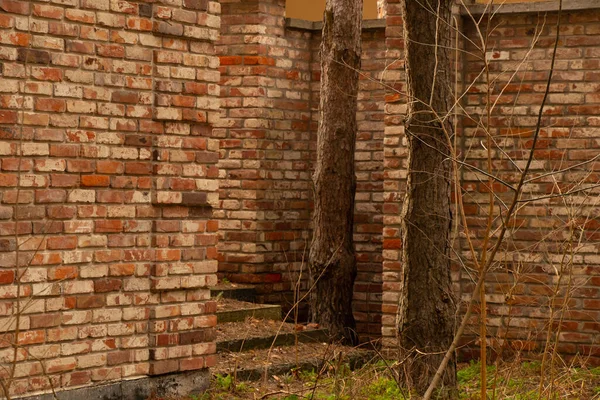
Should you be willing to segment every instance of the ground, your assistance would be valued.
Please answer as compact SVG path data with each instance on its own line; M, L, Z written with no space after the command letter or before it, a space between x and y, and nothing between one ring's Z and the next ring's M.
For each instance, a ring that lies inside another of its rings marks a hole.
M403 365L381 355L376 344L366 343L358 347L353 347L331 344L326 332L315 324L300 324L282 321L280 307L255 304L251 302L229 299L224 296L239 292L239 288L219 287L216 291L218 324L216 330L217 352L217 365L210 370L213 375L210 389L202 395L191 395L181 400L247 400L270 399L293 400L307 399L336 400L399 400L414 399L398 377ZM528 358L516 352L509 358L494 361L487 369L487 399L494 400L600 400L600 368L589 364L589 359L577 358L567 361L550 353L545 359L539 354L527 353ZM473 362L459 365L459 400L481 400L480 364Z
M321 371L296 371L292 370L287 373L268 377L268 381L244 381L236 382L232 376L214 375L209 391L202 395L190 396L187 400L266 399L299 400L304 399L343 400L365 399L372 400L394 400L411 399L409 393L399 387L394 376L397 365L393 361L375 360L352 372L343 359L339 360L334 359L327 362ZM600 368L587 368L563 365L554 369L554 373L550 374L550 366L543 368L541 362L515 360L509 363L500 363L497 367L493 365L488 367L488 399L508 400L569 399L587 400L600 399ZM479 363L461 364L458 374L461 400L480 400ZM544 383L540 388L540 380L544 375Z

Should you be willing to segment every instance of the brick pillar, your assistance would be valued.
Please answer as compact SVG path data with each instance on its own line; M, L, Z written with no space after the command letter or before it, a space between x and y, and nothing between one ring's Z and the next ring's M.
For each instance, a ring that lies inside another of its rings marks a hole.
M150 273L150 291L153 305L150 310L149 340L150 344L150 375L159 375L172 372L202 369L213 365L215 349L213 328L216 324L216 303L211 301L208 286L215 284L217 267L216 252L218 223L213 218L213 207L218 206L218 158L219 142L212 137L212 125L219 121L219 73L214 44L218 36L220 3L198 0L183 0L183 6L175 6L169 1L154 3L152 30L156 46L152 54L153 60L154 101L152 130L153 188L152 198L154 217L152 244L154 248L154 261Z
M357 182L355 201L354 228L354 238L357 260L357 275L354 288L353 308L358 332L361 337L380 337L381 331L382 283L381 279L382 269L383 193L384 176L383 151L386 87L380 83L381 76L386 67L385 27L381 25L369 26L366 21L362 36L361 78L359 84L357 121L358 125L355 159ZM385 23L381 21L369 21L368 24Z
M383 78L389 88L385 102L384 166L383 249L383 276L382 335L384 339L384 345L392 345L396 336L396 320L399 295L399 284L401 276L401 263L400 213L404 194L407 163L407 155L406 142L404 135L404 117L406 110L406 99L403 95L405 83L403 53L403 35L402 18L400 14L400 0L387 0L386 39L388 66Z

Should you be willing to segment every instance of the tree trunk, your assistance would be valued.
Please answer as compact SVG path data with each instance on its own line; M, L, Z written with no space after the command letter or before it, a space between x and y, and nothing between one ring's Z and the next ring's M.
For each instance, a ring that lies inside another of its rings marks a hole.
M320 107L317 146L317 159L314 177L315 191L314 195L313 236L309 257L312 292L310 296L312 319L328 330L332 337L351 343L356 343L355 322L352 311L353 286L356 275L356 265L353 238L354 199L356 184L354 165L355 142L357 127L356 118L358 83L361 53L362 0L327 0L324 19L321 55Z
M453 297L450 270L450 247L451 213L450 206L452 165L450 142L452 127L450 119L440 120L445 117L452 104L450 51L451 45L451 0L402 0L406 52L407 90L409 99L407 120L405 125L409 148L407 190L402 212L403 248L403 274L399 312L398 328L401 349L408 358L406 374L412 389L421 395L425 392L453 339L456 308L456 304ZM456 384L456 366L453 358L446 370L443 380L444 398L455 396Z

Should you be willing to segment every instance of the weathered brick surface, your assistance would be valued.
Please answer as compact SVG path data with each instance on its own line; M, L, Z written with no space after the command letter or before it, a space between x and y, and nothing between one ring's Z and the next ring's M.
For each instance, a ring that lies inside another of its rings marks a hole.
M395 336L396 317L398 302L399 281L401 277L401 250L400 219L401 203L403 199L407 165L406 140L404 134L404 116L406 112L406 99L403 95L405 82L403 54L403 30L399 1L388 0L386 10L386 45L388 65L385 73L382 78L387 88L385 96L385 123L383 144L384 148L383 224L382 275L382 334L386 345L393 346L393 340Z
M315 156L320 66L318 56L320 32L285 28L284 1L242 1L223 4L222 34L219 44L221 67L221 104L224 116L219 134L222 138L220 167L222 176L220 194L220 257L219 272L232 281L257 284L260 301L293 304L293 288L300 276L302 293L306 288L307 267L306 262L310 238L312 184L311 177ZM357 173L356 239L359 272L355 289L356 315L361 335L380 336L381 284L381 246L383 190L383 113L384 88L376 82L385 67L385 45L383 29L364 32L365 49L363 58L364 76L362 80L358 114Z
M319 31L283 27L282 1L227 2L224 6L222 33L218 48L221 61L221 105L224 118L218 132L221 139L220 242L220 273L234 281L258 284L261 301L291 303L293 286L300 270L306 271L305 259L310 240L311 177L318 115ZM398 0L387 1L386 29L364 32L363 75L359 99L357 155L356 242L359 272L355 289L355 311L361 334L394 337L401 265L400 218L407 164L404 131L405 104L402 23ZM557 115L594 113L597 98L587 92L595 90L590 82L597 78L590 69L595 68L597 44L593 38L595 14L584 17L578 12L569 17L564 49L558 50L562 65L556 79L563 84L550 97L552 113ZM501 124L529 125L535 115L532 104L539 101L551 41L550 30L546 26L539 49L532 53L533 72L526 73L519 98L530 108L515 108L519 112L529 112L509 123L499 118L491 119L499 134L508 129ZM508 30L495 40L492 55L498 69L508 68L524 55L531 38L525 32L537 23L525 15L510 15L512 25L520 21L520 30ZM466 139L474 131L465 125L465 142L460 142L463 158L478 153L471 150L481 138ZM577 151L578 146L594 147L590 141L566 144L570 157L593 157L593 152ZM468 285L460 282L467 272L456 265L453 272L457 293L468 293ZM485 192L478 180L471 189L470 182L475 177L466 173L468 198L486 199L486 193L474 197L471 191ZM484 96L474 92L462 100L473 110L484 102ZM469 68L480 68L478 63L461 55L458 61L460 75ZM511 97L507 95L498 112L507 113ZM556 120L563 128L570 120L556 116ZM592 106L572 107L586 101ZM494 286L490 295L501 295ZM579 64L574 61L578 56L586 59ZM460 27L472 36L472 28ZM457 124L462 137L462 118ZM567 83L580 86L565 89ZM546 163L546 170L558 167ZM474 206L467 201L468 213ZM594 118L585 123L593 127ZM516 89L508 87L514 97ZM594 136L588 128L585 134Z
M556 64L530 174L534 178L525 187L523 199L547 197L534 202L523 203L507 235L507 244L502 248L486 285L488 320L491 339L509 339L507 347L543 352L549 325L553 341L559 339L558 350L568 357L577 352L598 364L597 326L592 322L600 318L600 310L596 301L599 293L597 278L598 246L596 204L599 190L589 188L597 185L596 164L583 163L598 155L600 97L596 94L600 88L598 33L600 10L587 10L563 14ZM494 173L507 182L516 184L516 165L522 169L532 145L532 136L545 89L556 30L557 13L551 13L546 18L544 27L538 29L541 36L518 72L514 72L525 57L536 33L537 14L504 15L495 19L498 29L492 36L486 58L490 60L491 76L495 81L491 100L498 103L492 114L490 132L504 148L505 154L494 151ZM485 225L489 185L472 171L462 170L466 212L475 246L480 248ZM484 150L475 144L485 140L471 119L463 118L464 158L480 168L484 166ZM478 114L485 97L485 90L480 79L469 91L465 101L465 112ZM466 83L474 81L482 63L467 54L464 59ZM492 189L506 203L513 193L497 181ZM472 284L463 273L462 296L470 294ZM475 37L475 30L470 21L465 20L464 32L470 37ZM567 197L557 195L577 190L581 191ZM467 41L466 50L474 51Z
M221 104L223 112L222 127L217 130L221 139L221 158L219 164L222 176L220 192L220 271L232 281L258 284L261 301L292 303L291 289L302 267L306 277L306 266L301 263L309 240L310 199L311 113L310 32L285 30L284 1L237 1L223 4L222 35L218 46L221 63Z
M216 282L217 223L212 208L218 206L218 168L219 140L213 136L212 127L219 119L219 61L214 49L220 22L220 4L214 1L156 2L85 0L42 2L0 1L0 347L5 348L15 341L16 283L20 280L22 317L19 335L19 365L10 391L16 395L28 392L88 384L138 376L204 368L214 362L211 330L216 322L207 287ZM2 364L6 366L12 358L12 350L1 352ZM42 377L44 368L50 379Z
M210 367L214 362L214 305L206 288L215 282L217 272L233 281L257 284L259 301L292 304L297 280L301 294L306 291L307 253L310 242L312 195L311 173L314 166L319 95L319 30L285 27L284 0L145 2L91 0L30 3L4 0L0 6L0 349L18 340L22 348L14 394L49 389L50 383L64 387L136 376ZM354 301L359 333L364 337L382 335L389 344L394 338L401 264L400 212L406 172L403 42L399 0L388 0L386 27L363 31L363 62L358 107L356 224L355 233L358 267ZM555 198L523 207L518 216L519 230L511 234L505 262L492 272L487 290L490 334L499 338L510 324L511 347L539 350L549 318L549 298L567 233L565 220L584 235L574 262L573 289L561 334L561 352L598 356L594 333L598 330L596 218L590 198L582 195L574 199L579 215L570 217L567 206ZM535 174L571 167L596 155L598 136L598 10L567 13L553 83L534 166ZM490 130L507 145L508 155L522 163L547 74L555 14L549 16L530 59L499 99ZM500 16L490 43L491 75L513 70L525 54L538 21L535 15ZM481 178L463 168L466 213L475 239L480 237L486 214L487 189ZM462 158L483 167L482 135L466 118L459 121ZM594 163L557 174L558 182L596 183ZM462 99L466 111L477 114L486 100L479 83ZM527 196L554 194L558 188L549 175L527 186ZM453 272L458 298L466 299L472 285L465 270L455 266ZM482 63L464 54L458 60L466 82L478 75ZM20 333L15 336L16 282L20 280L24 309ZM494 166L505 181L515 180L504 154L497 153ZM463 18L463 33L473 38L474 28ZM40 359L51 378L43 380ZM508 74L499 74L498 85L506 83ZM13 351L0 353L6 363ZM15 271L17 245L20 269Z
M498 254L496 263L487 278L486 293L489 333L488 340L495 350L529 350L542 353L549 328L552 342L559 340L558 349L568 359L578 352L595 363L599 362L594 321L598 318L596 265L597 261L595 201L598 190L587 190L568 199L553 197L522 205L508 232L506 245ZM532 176L548 174L526 185L524 198L547 196L596 185L595 168L592 164L579 164L597 155L599 97L595 95L598 89L598 43L595 37L600 16L597 10L564 13L554 77L532 166ZM491 99L498 102L490 121L490 131L505 152L494 149L492 172L513 185L517 183L518 171L508 157L522 169L525 164L546 83L554 41L556 17L556 13L548 15L540 26L537 14L498 15L492 24L495 28L488 44L491 77L494 81ZM401 266L400 259L400 213L406 156L403 144L403 118L405 107L403 97L390 90L386 98L386 132L384 140L385 184L383 247L383 300L382 333L387 343L392 344L394 340ZM473 118L462 117L459 122L460 156L480 169L486 170L486 137L476 121L485 121L486 90L481 75L482 63L472 42L465 40L462 44L467 51L460 57L459 70L464 72L462 86L466 87L474 81L463 101L465 109ZM466 217L475 249L481 249L487 220L489 190L487 177L467 168L461 168L462 186ZM463 236L456 247L467 267L455 265L453 272L457 300L468 301L473 289L473 272L467 244ZM387 37L389 62L401 58L402 43L400 11L396 0L387 0ZM468 357L477 357L477 351L471 352L477 336L479 305L476 301L474 317L462 344L461 352ZM398 62L390 65L384 79L403 93L403 64ZM493 185L497 196L506 204L512 197L512 192L498 182ZM468 18L462 18L462 32L471 40L476 39L476 30ZM577 232L572 261L568 253L571 227ZM533 50L528 54L537 25L541 35ZM563 173L549 174L567 168Z

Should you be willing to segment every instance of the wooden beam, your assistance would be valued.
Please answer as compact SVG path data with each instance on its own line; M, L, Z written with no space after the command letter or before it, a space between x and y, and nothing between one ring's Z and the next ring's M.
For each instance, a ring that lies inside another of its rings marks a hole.
M467 15L470 13L474 15L480 15L486 13L490 14L492 13L499 14L522 13L549 12L558 11L558 1L544 1L542 2L519 4L499 4L491 6L487 6L483 4L473 5L468 5L467 8L463 7L459 7L462 15ZM593 9L600 9L600 0L570 0L563 3L563 11L571 11Z

